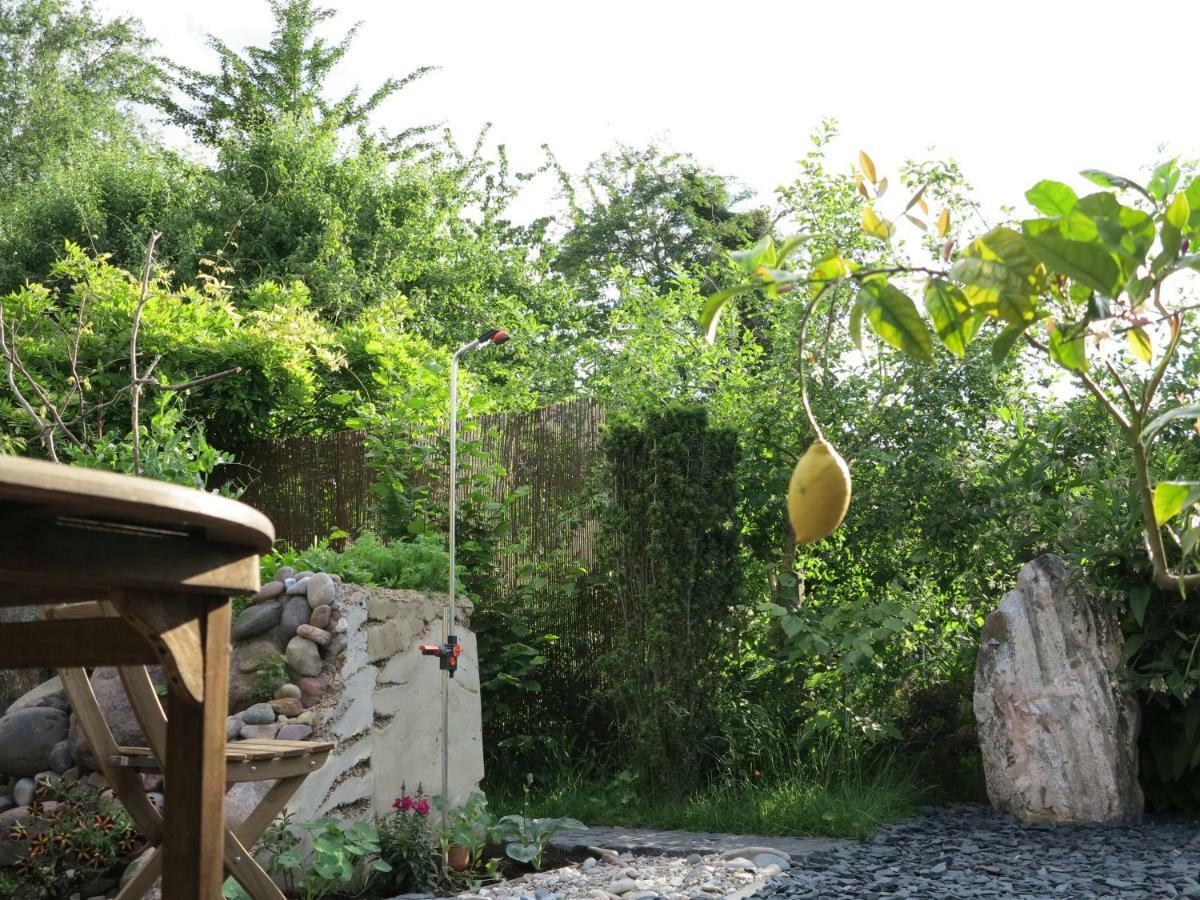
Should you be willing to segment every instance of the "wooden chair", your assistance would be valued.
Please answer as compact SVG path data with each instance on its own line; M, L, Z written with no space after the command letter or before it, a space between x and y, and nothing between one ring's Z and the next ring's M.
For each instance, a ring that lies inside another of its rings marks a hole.
M133 712L150 747L119 747L100 709L85 668L60 668L60 678L80 729L96 757L99 768L140 831L154 847L152 856L118 894L116 900L136 900L144 895L161 875L162 816L146 795L140 775L143 771L161 773L167 753L167 719L146 666L121 666L118 671ZM254 844L308 776L322 766L335 745L331 742L271 740L243 740L226 744L226 789L238 782L276 781L250 815L236 829L224 828L224 867L227 874L235 878L254 900L285 900L284 894L251 855ZM87 617L113 614L107 604L83 603L47 608L47 618Z

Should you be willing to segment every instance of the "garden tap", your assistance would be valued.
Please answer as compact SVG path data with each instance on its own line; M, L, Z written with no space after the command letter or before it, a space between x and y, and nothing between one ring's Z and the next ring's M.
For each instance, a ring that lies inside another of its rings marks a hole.
M447 671L449 676L453 678L457 670L458 664L458 659L461 654L462 648L458 641L457 635L449 635L445 644L423 644L418 647L422 655L439 657L440 669Z

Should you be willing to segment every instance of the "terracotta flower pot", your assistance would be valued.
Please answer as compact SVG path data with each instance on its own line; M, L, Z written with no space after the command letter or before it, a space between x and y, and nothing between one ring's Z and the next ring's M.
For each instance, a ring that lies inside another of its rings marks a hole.
M450 868L456 871L463 871L468 868L470 859L469 848L459 845L451 845L448 850L447 857L447 861Z

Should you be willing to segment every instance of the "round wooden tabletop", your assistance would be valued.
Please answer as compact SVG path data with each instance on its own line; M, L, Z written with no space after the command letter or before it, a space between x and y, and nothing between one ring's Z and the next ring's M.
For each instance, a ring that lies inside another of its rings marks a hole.
M195 489L144 478L11 456L0 456L0 516L4 509L25 508L40 515L68 516L127 525L187 530L212 542L243 546L265 554L274 544L274 527L266 516L246 504Z

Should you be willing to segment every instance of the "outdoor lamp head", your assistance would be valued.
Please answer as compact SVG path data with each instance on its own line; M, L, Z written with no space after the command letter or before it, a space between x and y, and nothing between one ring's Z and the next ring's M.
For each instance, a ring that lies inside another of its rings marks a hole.
M491 344L499 345L509 340L509 334L503 330L497 329L491 329L480 336L477 340L477 348L481 349Z

